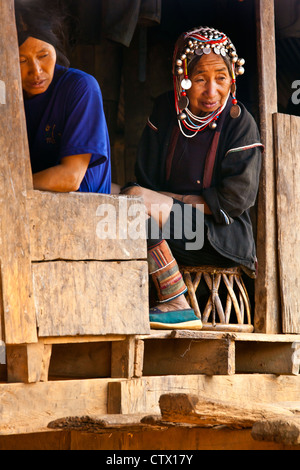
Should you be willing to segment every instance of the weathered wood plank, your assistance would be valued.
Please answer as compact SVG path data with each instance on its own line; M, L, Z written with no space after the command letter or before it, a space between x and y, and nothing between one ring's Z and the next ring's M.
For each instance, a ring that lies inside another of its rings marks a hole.
M300 343L300 335L289 334L269 334L253 333L249 334L236 332L208 331L198 330L200 331L186 330L151 330L151 335L143 336L139 336L139 339L158 339L171 338L201 339L205 340L212 339L231 339L236 341L251 342L295 343Z
M1 248L1 267L2 297L1 301L5 326L5 341L10 344L33 343L37 341L36 321L32 293L32 282L30 264L29 226L27 213L26 190L32 188L32 178L29 166L29 157L19 66L19 56L14 14L14 0L0 0L0 54L2 87L0 109L0 146L1 150L0 169L0 205L1 221L0 226Z
M258 277L255 284L255 316L254 323L256 332L269 333L281 333L280 314L280 304L278 282L277 235L276 220L275 181L275 172L273 146L272 114L277 112L276 54L275 49L275 27L274 0L256 0L257 26L258 61L260 126L261 138L265 148L263 156L259 193L258 198L257 234Z
M143 259L147 258L145 214L141 198L85 193L71 193L65 194L34 191L29 196L30 211L31 257L33 261L62 259L67 260L124 260Z
M73 262L58 261L54 262L33 263L32 267L34 286L34 291L39 331L39 337L58 336L129 334L149 333L148 286L148 267L147 262L141 261L113 262L99 262L95 261L81 262Z
M281 114L275 114L273 118L276 165L277 187L277 209L278 231L279 272L280 280L280 289L282 308L283 333L300 333L300 300L299 296L300 262L300 224L299 220L300 206L300 163L299 159L300 149L299 137L300 129L300 118L296 116L292 116Z
M167 429L167 425L159 424L144 424L142 420L143 415L117 415L91 416L74 416L62 418L51 422L47 425L49 429L54 429L82 431L92 433L104 434L108 432L116 432L125 431L129 433L141 432L145 430L163 430Z
M235 343L229 339L219 340L207 340L203 341L191 338L192 339L165 339L167 340L154 339L144 340L144 356L143 375L147 376L162 375L181 375L192 374L221 375L231 375L235 373Z
M299 400L299 391L300 377L285 376L279 377L263 375L248 374L246 375L222 376L207 377L202 375L186 376L177 376L147 377L127 380L111 379L70 380L34 383L30 385L21 383L13 384L0 384L1 408L0 435L11 434L32 433L45 429L50 421L66 416L103 415L108 413L108 400L113 398L108 393L109 384L116 383L120 389L119 396L121 400L118 406L118 396L113 397L114 405L110 412L126 414L160 414L159 399L163 393L189 393L212 399L233 400L241 403L251 400L269 404L271 396L273 403L286 400L295 401Z
M232 429L239 429L253 427L254 423L263 419L288 418L293 416L292 412L279 406L263 404L252 402L240 404L232 401L211 400L200 398L195 395L183 394L165 394L160 397L159 403L162 417L162 421L191 424L196 424L203 427L209 427L213 426L224 425Z
M72 380L34 383L30 385L21 383L7 384L0 384L1 410L0 435L19 434L38 432L47 428L47 424L52 420L58 419L65 415L72 416L76 415L97 414L107 414L107 379L92 379L90 380Z
M263 404L268 404L272 399L272 403L288 401L299 401L300 377L291 375L279 376L263 374L238 374L229 376L217 375L212 377L199 374L189 375L143 377L139 379L132 379L129 381L121 381L119 395L120 402L117 408L116 399L114 402L114 409L121 409L124 414L140 413L155 414L161 413L158 404L161 395L167 393L180 393L184 392L197 395L205 399L231 401L242 404L251 401Z

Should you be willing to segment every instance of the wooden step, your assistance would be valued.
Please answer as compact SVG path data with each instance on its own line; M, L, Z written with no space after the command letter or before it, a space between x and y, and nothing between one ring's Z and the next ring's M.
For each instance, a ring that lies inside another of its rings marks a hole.
M152 331L150 335L136 337L136 343L135 376L172 375L182 374L231 375L239 373L257 373L287 375L299 375L300 353L300 335L275 335L220 332L179 330L167 331Z
M38 344L13 346L7 346L7 374L9 382L36 382L59 379L122 378L131 378L136 377L204 374L209 376L218 375L229 375L251 373L285 375L298 375L300 360L300 335L275 335L238 333L215 331L165 330L152 330L150 335L114 335L71 337L52 337L40 339Z

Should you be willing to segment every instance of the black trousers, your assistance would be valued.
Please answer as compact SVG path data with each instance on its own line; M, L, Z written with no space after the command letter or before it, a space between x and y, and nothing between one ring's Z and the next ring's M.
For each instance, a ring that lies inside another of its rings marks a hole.
M207 237L207 230L204 224L203 216L198 213L198 209L186 205L180 201L174 199L174 203L170 215L169 219L165 225L168 227L167 234L163 228L163 233L153 218L149 218L147 222L147 241L148 249L165 239L168 243L175 259L180 264L190 266L205 265L223 267L234 267L238 265L235 262L223 256L212 247ZM187 249L187 243L192 244L197 242L195 235L194 239L187 239L186 233L201 233L202 230L203 246L199 249ZM182 219L178 220L179 216Z

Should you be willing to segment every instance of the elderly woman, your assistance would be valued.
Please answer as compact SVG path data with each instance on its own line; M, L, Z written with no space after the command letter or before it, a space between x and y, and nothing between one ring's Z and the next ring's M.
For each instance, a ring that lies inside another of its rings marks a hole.
M68 62L62 51L61 38L61 23L57 16L37 7L31 8L30 2L24 3L16 1L16 18L19 46L21 75L24 97L24 101L34 189L62 192L74 191L104 193L111 193L110 147L100 88L96 80L91 76L81 71L68 68Z
M240 265L249 273L255 277L256 252L249 210L255 203L258 189L262 147L256 123L244 106L236 100L236 76L244 72L244 59L239 59L235 47L226 35L214 29L200 27L182 35L176 43L173 63L174 93L164 95L158 99L141 139L136 166L137 183L125 187L122 193L143 196L149 219L148 254L149 270L157 290L159 305L150 311L150 320L153 328L201 328L201 322L189 307L185 298L186 287L176 264L228 267ZM204 243L201 249L188 249L185 238L176 236L178 232L178 214L182 214L182 228L190 227L190 232L202 228L198 226L204 218ZM170 229L167 243L161 232L166 224ZM158 236L150 236L154 221L159 227ZM187 205L192 210L186 211Z

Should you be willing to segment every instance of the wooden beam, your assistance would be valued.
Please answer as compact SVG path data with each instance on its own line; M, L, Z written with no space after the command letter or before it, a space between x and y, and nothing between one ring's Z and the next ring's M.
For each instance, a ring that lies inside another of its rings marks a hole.
M259 79L259 94L260 126L261 138L265 148L263 159L258 200L257 237L258 275L255 287L255 331L263 333L281 333L280 314L279 283L278 278L277 241L276 214L275 185L275 167L273 145L272 114L277 112L276 54L275 49L275 25L274 0L256 0L257 24L258 63Z
M270 403L270 396L274 405L283 407L282 403L275 402L294 401L299 403L299 393L300 377L257 374L206 377L202 375L184 376L145 377L138 379L111 379L65 380L27 384L19 383L9 384L0 382L1 410L0 435L32 433L45 430L49 422L67 416L104 415L108 413L136 414L160 414L159 399L162 394L171 393L182 393L183 391L213 400L234 401L241 404L252 400L264 404ZM110 383L116 383L119 391L110 389L110 395L108 392Z
M277 402L292 401L299 402L300 376L294 376L290 375L280 376L265 374L239 374L228 376L216 375L212 377L194 374L196 375L188 375L144 377L127 381L120 381L121 390L119 392L120 403L118 407L115 400L113 409L121 409L123 414L140 413L145 413L159 414L160 410L158 405L160 396L165 393L182 393L183 390L206 399L217 400L232 401L242 404L246 402L254 401L263 404L269 404L271 399L274 404Z
M147 336L137 336L136 341L136 371L135 376L150 375L191 374L205 374L209 375L243 373L258 373L282 375L287 374L297 375L299 371L299 362L300 335L271 335L256 333L250 334L232 333L217 331L190 331L186 330L156 331Z
M212 400L200 398L195 395L183 394L165 394L160 397L159 403L161 412L162 422L193 424L203 427L207 427L223 425L231 429L237 429L250 428L258 421L265 419L287 419L293 417L293 412L279 406L263 404L259 404L255 402L236 403L232 401Z
M5 341L10 344L33 343L37 341L36 319L32 291L32 280L30 264L30 254L29 227L27 210L26 191L32 188L32 180L26 130L20 74L18 46L14 14L14 0L0 0L0 56L1 70L0 129L0 146L1 150L0 169L0 207L1 221L0 225L1 251L0 255L2 291L1 307L4 324Z
M50 363L52 347L51 345L45 345L42 343L37 343L35 344L11 346L7 345L6 349L7 359L7 380L11 383L21 382L26 383L33 383L41 381L48 381L48 372Z
M64 416L69 416L95 414L107 414L107 379L92 379L90 380L72 380L34 383L29 385L21 383L0 384L1 406L1 412L0 435L19 434L23 434L34 432L45 431L49 422Z
M111 362L111 377L116 378L130 378L134 376L135 349L135 340L134 336L128 336L125 341L112 343Z
M231 375L235 373L235 343L231 339L217 340L199 340L191 338L189 339L146 339L144 342L144 352L143 375L147 376L164 375L184 375L193 374L220 375Z

